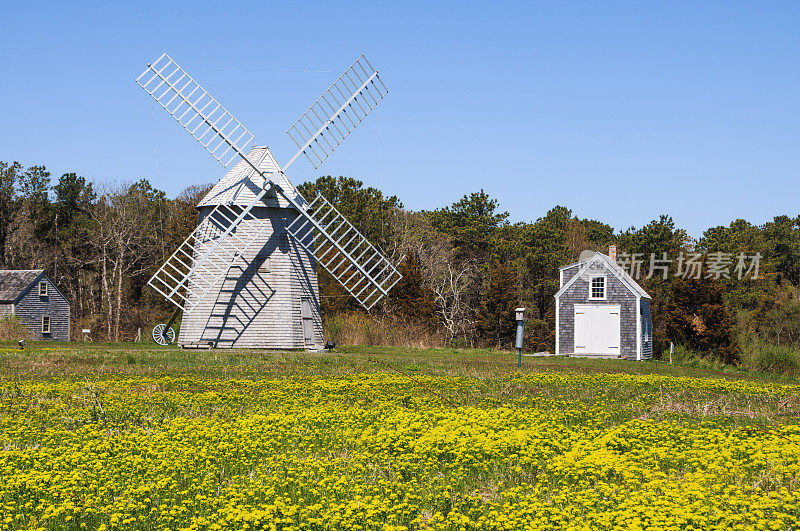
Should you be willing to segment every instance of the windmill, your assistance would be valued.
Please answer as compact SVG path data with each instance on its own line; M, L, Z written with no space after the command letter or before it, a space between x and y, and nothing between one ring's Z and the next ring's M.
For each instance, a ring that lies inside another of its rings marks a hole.
M253 146L254 135L167 54L160 55L135 81L180 123L218 162L230 169L198 205L199 224L147 283L177 308L168 322L154 327L153 339L162 346L174 342L175 335L172 325L180 311L184 311L179 335L184 346L198 345L291 348L315 348L323 343L316 269L317 262L347 290L367 311L374 307L402 277L396 269L330 202L320 195L308 203L287 178L286 170L303 154L317 169L388 92L377 72L362 54L287 131L299 150L281 167L268 147Z

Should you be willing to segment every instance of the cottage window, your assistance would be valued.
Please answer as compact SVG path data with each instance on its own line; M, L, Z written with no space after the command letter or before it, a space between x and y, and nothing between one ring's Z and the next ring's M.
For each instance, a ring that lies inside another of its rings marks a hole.
M270 273L271 271L271 266L270 259L269 257L265 257L259 267L259 273Z
M49 334L50 332L50 316L42 316L42 334Z
M48 283L45 281L43 281L39 283L39 296L42 297L47 297L48 295Z
M591 278L590 293L590 299L606 299L605 288L605 277L601 276Z

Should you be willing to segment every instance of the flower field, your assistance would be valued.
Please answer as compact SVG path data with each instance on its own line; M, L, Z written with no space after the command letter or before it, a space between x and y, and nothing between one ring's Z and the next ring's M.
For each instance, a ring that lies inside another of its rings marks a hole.
M220 374L193 372L4 377L0 394L0 476L0 525L4 529L349 529L797 529L800 525L800 415L797 410L799 387L759 381L572 371L507 371L482 377L384 371L328 373L309 371L279 377L245 369Z

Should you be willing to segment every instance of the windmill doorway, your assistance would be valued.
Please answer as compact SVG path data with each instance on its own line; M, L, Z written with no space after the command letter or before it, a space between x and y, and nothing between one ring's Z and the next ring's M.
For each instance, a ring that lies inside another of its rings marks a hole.
M310 347L315 344L313 330L313 318L310 299L304 297L301 301L301 311L303 331L303 335L306 347Z

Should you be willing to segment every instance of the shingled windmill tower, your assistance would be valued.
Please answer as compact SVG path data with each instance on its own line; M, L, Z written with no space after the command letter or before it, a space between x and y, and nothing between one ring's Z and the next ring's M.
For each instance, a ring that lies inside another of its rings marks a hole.
M359 57L287 131L300 150L282 167L267 147L252 147L254 136L165 53L138 77L136 81L229 171L199 203L199 225L149 281L149 285L177 307L170 322L154 327L153 340L165 346L176 339L171 325L180 310L184 312L179 336L181 345L208 344L218 347L284 348L318 348L323 342L316 268L318 262L368 311L402 278L393 265L320 194L309 204L286 177L286 171L302 153L317 168L387 93L387 89L364 56Z

